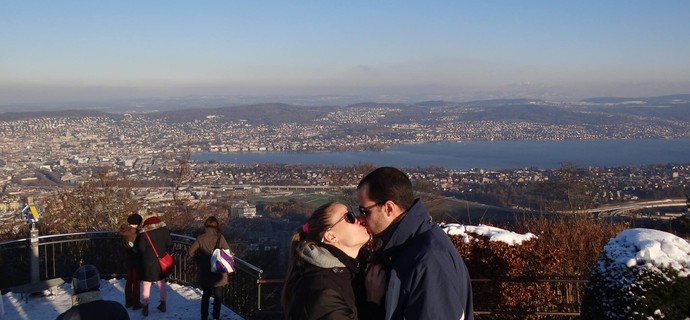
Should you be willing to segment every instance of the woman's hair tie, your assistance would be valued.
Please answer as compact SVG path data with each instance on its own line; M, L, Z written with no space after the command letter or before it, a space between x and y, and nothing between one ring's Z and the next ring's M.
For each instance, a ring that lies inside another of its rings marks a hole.
M302 226L302 230L304 233L308 233L309 230L308 223L304 223Z

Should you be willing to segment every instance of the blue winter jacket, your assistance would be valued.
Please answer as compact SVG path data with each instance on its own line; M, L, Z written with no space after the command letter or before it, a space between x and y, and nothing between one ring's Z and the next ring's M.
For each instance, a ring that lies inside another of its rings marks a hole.
M472 292L469 274L463 260L445 232L436 224L431 222L431 218L421 200L417 199L413 205L391 229L386 231L382 238L383 242L381 251L376 254L378 262L383 264L389 279L384 303L387 319L422 319L473 320Z

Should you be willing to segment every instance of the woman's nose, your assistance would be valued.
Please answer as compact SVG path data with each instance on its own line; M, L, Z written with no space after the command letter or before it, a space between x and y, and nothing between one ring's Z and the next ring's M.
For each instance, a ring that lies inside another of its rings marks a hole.
M366 221L364 217L360 215L360 216L357 217L356 222L357 224L361 225L365 225Z

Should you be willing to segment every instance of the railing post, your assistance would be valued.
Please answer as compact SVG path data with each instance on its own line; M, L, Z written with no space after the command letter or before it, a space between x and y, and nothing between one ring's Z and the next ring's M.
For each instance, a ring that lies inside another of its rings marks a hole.
M35 283L39 282L40 278L39 273L39 232L36 227L34 222L31 223L30 237L29 242L30 240L30 282Z
M257 311L258 311L262 310L261 299L262 301L261 291L262 285L261 278L261 274L259 274L259 278L257 280Z

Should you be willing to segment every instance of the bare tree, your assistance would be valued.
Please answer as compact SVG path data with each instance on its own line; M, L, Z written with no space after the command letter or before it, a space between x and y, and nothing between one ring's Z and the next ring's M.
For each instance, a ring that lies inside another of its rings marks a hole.
M61 233L103 230L116 230L120 224L125 222L128 215L139 210L142 205L140 201L134 198L132 190L132 182L125 177L113 172L106 168L98 170L91 181L71 189L61 189L46 199L45 215L40 224L43 233Z
M188 183L193 176L190 163L191 151L190 142L188 141L183 152L175 157L175 166L173 169L172 181L173 193L173 200L176 206L178 205L180 200L180 192L183 187Z
M573 213L592 208L596 205L595 196L597 192L596 178L591 175L586 169L576 167L573 163L563 163L560 168L556 170L554 179L537 186L536 194L542 195L542 206L545 211L567 211Z

